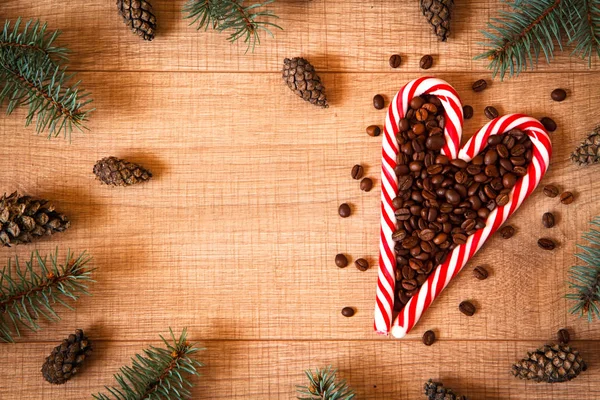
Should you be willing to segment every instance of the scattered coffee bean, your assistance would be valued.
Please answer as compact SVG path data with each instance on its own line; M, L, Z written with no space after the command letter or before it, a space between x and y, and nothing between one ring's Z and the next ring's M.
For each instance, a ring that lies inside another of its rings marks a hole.
M373 104L374 108L380 110L384 108L385 104L385 102L383 96L379 94L378 94L373 97Z
M475 314L476 310L475 306L470 302L468 301L464 301L459 304L459 309L464 315L468 316L472 316Z
M499 230L499 232L503 239L508 239L512 237L514 235L515 231L514 227L511 226L511 225L507 225L505 226Z
M360 189L363 191L367 192L371 191L371 190L373 186L373 182L369 177L362 179L360 183Z
M546 250L551 250L555 249L556 246L553 240L546 238L542 238L538 240L538 246L543 249Z
M435 342L436 338L435 333L431 330L429 330L425 332L422 337L423 344L427 345L425 346L430 346Z
M542 219L542 224L547 228L551 228L555 225L555 221L553 213L547 212L543 214Z
M433 57L430 55L424 55L421 59L419 64L421 69L425 69L426 70L431 68L433 64Z
M381 128L378 126L374 125L371 125L366 128L366 131L369 136L378 137L381 133Z
M473 91L478 92L480 92L486 89L487 87L487 81L484 79L480 79L473 83L472 87Z
M569 191L564 191L560 196L560 202L563 204L567 205L571 204L574 200L574 195Z
M570 335L567 329L562 328L564 329L560 329L557 333L558 342L562 344L568 344L570 340Z
M355 260L355 264L356 268L363 272L369 269L369 265L368 261L362 258L358 258L360 259Z
M364 168L360 165L357 164L352 167L351 174L352 178L356 180L360 179L363 175L364 171Z
M335 256L335 262L336 266L340 268L344 268L347 267L348 263L348 260L346 256L345 255L340 253Z
M546 185L543 190L543 193L548 197L552 198L556 197L559 193L559 191L557 187L553 185Z
M473 275L476 279L481 280L485 280L488 276L488 272L485 268L481 266L476 266L473 271Z
M344 203L340 205L338 210L340 217L345 218L349 217L351 215L351 211L350 206L346 203Z
M499 114L496 108L492 106L487 106L486 108L485 106L484 112L485 116L489 119L493 119L497 118Z
M341 312L343 316L347 317L351 317L354 316L355 312L354 308L350 307L344 307Z
M471 119L473 116L474 112L473 107L469 105L465 105L464 107L463 105L463 116L465 120Z
M393 54L389 59L389 64L391 68L398 68L401 64L401 56L398 54Z
M557 129L557 125L555 121L548 117L543 117L540 121L544 127L548 132L553 132Z
M551 96L552 100L559 102L560 102L566 99L567 95L566 91L564 89L556 88L558 89L554 89L551 93Z

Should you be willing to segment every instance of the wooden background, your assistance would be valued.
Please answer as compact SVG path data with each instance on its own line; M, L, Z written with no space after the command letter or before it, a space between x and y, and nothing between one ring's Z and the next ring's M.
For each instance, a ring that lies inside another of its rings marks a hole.
M188 327L192 339L207 347L199 356L206 365L193 391L194 399L293 399L295 385L304 382L303 369L333 364L356 390L358 399L419 399L426 379L436 378L472 399L600 399L600 322L590 324L568 314L567 269L575 263L574 249L591 218L600 213L598 167L577 168L567 160L570 152L598 122L600 67L559 53L550 65L505 82L495 80L483 94L469 90L474 80L491 77L484 62L472 60L481 51L479 31L501 6L498 0L459 1L453 18L454 36L448 43L437 43L420 15L416 1L350 0L280 0L273 6L285 30L264 41L254 54L244 55L244 45L229 45L224 34L194 31L181 17L182 1L153 0L159 26L156 40L147 44L131 34L119 19L114 1L2 0L0 20L36 17L65 32L59 42L72 48L71 70L76 71L96 100L88 134L74 134L71 144L60 138L49 141L24 126L24 111L0 119L0 192L19 191L51 200L72 219L72 229L37 244L0 250L1 259L56 248L90 251L96 269L91 297L80 300L76 312L63 311L59 324L42 323L42 332L25 334L15 345L0 345L0 399L82 399L114 382L112 375L148 344L158 344L158 335ZM366 125L383 123L384 111L373 110L371 96L381 92L388 100L405 82L422 74L417 63L423 54L433 54L436 63L429 73L451 82L476 114L466 125L467 137L485 122L483 107L494 104L501 113L518 112L554 118L560 127L552 136L555 151L550 169L543 181L574 192L577 200L567 207L537 190L511 220L518 232L512 240L492 239L448 288L405 340L398 341L376 336L372 329L378 244L380 139L365 135ZM571 383L549 385L517 381L509 373L511 363L553 338L560 327L570 328L576 346L590 365L589 371ZM57 388L44 382L39 371L46 354L75 328L84 328L97 347L83 374ZM325 83L331 108L319 110L295 97L280 80L283 57L305 56L313 62ZM125 189L101 186L90 173L95 160L112 154L145 164L156 176L149 184ZM363 273L352 267L338 270L333 261L337 252L369 259L373 268ZM360 162L376 183L371 193L361 192L349 169ZM457 312L458 302L470 298L480 310L470 319ZM557 240L561 246L551 253L538 250L536 240L543 235ZM493 272L487 281L475 281L469 272L474 265L485 265ZM557 227L543 230L540 216L547 210L557 214ZM570 97L562 103L551 102L548 94L556 87L566 88ZM419 339L426 329L434 329L440 341L426 348ZM344 220L336 214L341 202L350 202L354 215ZM402 68L391 70L387 59L395 52L403 55ZM358 309L354 318L343 318L339 311L346 305Z

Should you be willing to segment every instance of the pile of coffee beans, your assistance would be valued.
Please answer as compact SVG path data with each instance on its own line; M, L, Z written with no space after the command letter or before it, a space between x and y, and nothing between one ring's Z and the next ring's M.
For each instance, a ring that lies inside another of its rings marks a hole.
M396 135L400 150L397 157L398 195L393 200L398 229L393 233L397 261L396 284L397 292L395 304L397 310L401 309L418 290L436 266L444 262L449 253L457 246L466 242L468 237L485 226L485 221L492 210L509 202L509 193L519 178L526 174L528 165L532 158L532 144L528 136L520 130L513 130L503 135L494 135L489 138L487 148L469 162L457 159L451 160L439 152L445 145L444 133L445 119L442 104L436 96L421 96L412 99L406 117L399 121L399 131Z

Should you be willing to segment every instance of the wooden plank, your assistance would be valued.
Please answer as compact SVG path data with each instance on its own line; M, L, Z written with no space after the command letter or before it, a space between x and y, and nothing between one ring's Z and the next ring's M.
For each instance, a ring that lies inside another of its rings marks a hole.
M284 57L304 56L309 58L320 71L368 71L389 72L388 57L398 52L405 58L399 72L418 72L418 61L423 54L435 55L434 73L467 70L477 73L477 78L488 76L485 60L472 60L485 49L479 44L483 39L482 31L491 17L496 17L503 6L498 2L489 0L474 0L457 4L452 21L454 36L446 43L438 43L420 12L416 1L340 0L314 1L286 0L277 2L271 7L281 18L277 21L285 30L275 32L276 38L265 37L255 53L244 55L246 47L242 44L229 45L226 33L196 32L182 16L181 10L184 0L170 1L152 1L158 21L158 36L152 43L145 43L129 32L117 14L115 2L79 2L66 4L52 0L38 0L34 5L18 0L4 0L0 17L12 19L33 17L49 22L51 28L65 31L61 43L68 44L73 51L72 67L79 70L127 71L280 71ZM570 57L571 47L562 52L558 52L550 67L540 60L540 71L584 71L588 69L587 62ZM595 59L594 67L597 72L598 64Z

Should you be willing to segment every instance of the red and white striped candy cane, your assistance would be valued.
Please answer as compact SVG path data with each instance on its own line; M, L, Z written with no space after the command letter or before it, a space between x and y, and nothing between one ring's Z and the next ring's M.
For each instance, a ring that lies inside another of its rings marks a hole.
M446 144L441 152L452 159L457 157L461 139L463 120L462 106L459 97L454 88L444 81L436 78L424 77L411 81L396 94L389 107L384 130L382 150L382 181L380 246L379 267L374 328L379 333L388 334L391 327L394 303L396 262L394 246L391 236L396 228L396 219L392 202L398 191L398 180L394 170L399 147L395 134L398 130L398 124L407 112L410 101L413 97L425 94L434 95L439 98L444 107L446 119L445 135Z

